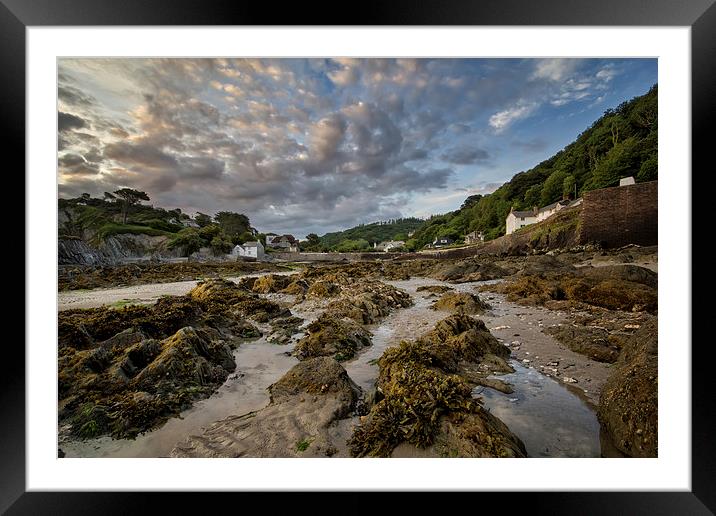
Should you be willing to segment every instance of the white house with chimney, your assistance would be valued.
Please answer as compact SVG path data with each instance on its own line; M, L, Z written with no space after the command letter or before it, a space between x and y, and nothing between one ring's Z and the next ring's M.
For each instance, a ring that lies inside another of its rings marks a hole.
M234 255L238 258L246 258L261 259L264 255L264 247L260 241L249 241L242 244L237 245L233 248L232 255Z
M565 208L576 206L582 204L582 198L573 201L567 200L558 201L539 209L535 206L532 210L526 211L519 211L512 209L508 215L506 221L506 234L511 234L515 231L525 226L540 222L546 219L552 215Z

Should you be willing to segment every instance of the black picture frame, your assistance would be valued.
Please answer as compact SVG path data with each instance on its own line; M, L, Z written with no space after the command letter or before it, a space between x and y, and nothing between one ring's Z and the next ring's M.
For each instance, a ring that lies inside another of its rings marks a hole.
M355 25L372 25L625 26L691 26L692 48L692 170L710 171L708 129L716 104L714 71L716 60L716 7L713 0L599 0L555 0L540 2L526 0L436 1L363 1L347 16L339 19L335 5L324 7L318 4L287 3L278 7L269 3L216 0L126 0L118 2L94 0L0 0L0 61L4 73L0 85L0 122L4 127L4 146L20 157L17 170L24 170L24 154L16 151L25 145L25 29L29 26L144 25L342 25L339 20ZM692 492L482 493L460 495L480 498L481 509L493 501L504 507L506 496L512 508L515 503L529 506L528 510L553 514L712 514L716 507L716 475L712 418L714 406L707 381L711 362L706 356L710 341L692 347ZM13 367L3 368L0 402L0 511L10 514L119 514L143 508L147 502L159 501L164 511L186 506L186 494L176 493L157 494L113 492L109 493L25 492L25 354L18 345L4 349L4 360L12 360ZM309 493L294 493L289 497L255 493L212 494L212 505L240 497L242 507L250 507L254 497L271 496L272 504L301 505ZM342 502L340 512L364 512L374 506L373 493L351 493ZM418 508L425 503L423 494L415 493L402 503L403 513L413 504ZM335 512L332 503L311 506L314 512ZM472 502L452 499L450 505Z

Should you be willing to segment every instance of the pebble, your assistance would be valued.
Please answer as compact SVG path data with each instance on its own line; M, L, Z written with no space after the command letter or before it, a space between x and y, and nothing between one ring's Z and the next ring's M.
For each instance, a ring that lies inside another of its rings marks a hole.
M529 364L530 362L531 361L527 359L523 359L522 362L526 364Z
M578 383L578 382L575 378L569 377L563 377L563 379L562 379L564 383Z

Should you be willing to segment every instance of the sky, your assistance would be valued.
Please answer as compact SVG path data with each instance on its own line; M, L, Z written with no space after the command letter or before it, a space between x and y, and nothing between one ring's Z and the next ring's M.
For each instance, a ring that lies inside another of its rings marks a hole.
M469 195L490 193L521 171L528 170L570 143L606 110L647 91L657 80L657 59L361 59L351 58L269 59L198 58L184 59L60 59L58 62L58 177L60 198L76 197L85 192L97 197L125 186L147 192L153 205L188 213L244 212L260 232L290 233L301 239L313 231L319 235L365 223L408 216L424 217L457 209Z

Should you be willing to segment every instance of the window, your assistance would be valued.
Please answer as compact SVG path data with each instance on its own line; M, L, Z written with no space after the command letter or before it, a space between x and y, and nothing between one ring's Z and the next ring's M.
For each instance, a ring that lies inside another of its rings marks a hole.
M520 217L520 220L523 221L526 219L524 217Z

